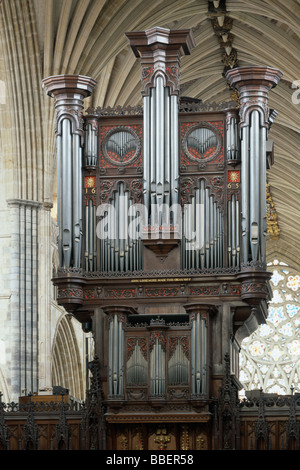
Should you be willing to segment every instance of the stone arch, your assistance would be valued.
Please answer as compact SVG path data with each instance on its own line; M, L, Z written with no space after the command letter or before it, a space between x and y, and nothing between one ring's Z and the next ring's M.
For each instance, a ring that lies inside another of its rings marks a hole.
M64 315L58 323L54 339L52 353L52 386L60 386L69 390L70 395L83 401L85 392L84 365L82 360L83 356L80 352L81 348L79 344L79 338L73 323L75 320L71 319L68 315Z

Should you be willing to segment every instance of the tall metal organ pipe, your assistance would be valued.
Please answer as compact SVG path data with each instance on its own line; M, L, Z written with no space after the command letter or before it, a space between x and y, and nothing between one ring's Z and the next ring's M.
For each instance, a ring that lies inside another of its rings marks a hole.
M171 95L170 87L164 85L164 80L162 76L158 75L154 81L154 85L150 90L149 96L143 97L144 110L144 203L151 217L151 205L155 205L159 208L164 204L170 205L178 203L178 183L179 177L178 142L178 97L175 95ZM159 225L162 221L162 213L158 211L160 218L156 221ZM176 223L176 215L175 213L173 222ZM154 215L152 219L156 220Z
M55 98L56 120L57 158L57 220L59 229L58 244L60 267L81 267L82 223L82 148L84 144L84 132L82 128L82 116L85 98L91 95L96 83L92 78L81 75L56 75L43 79L42 85L48 95Z
M226 139L227 141L227 160L231 160L236 161L240 159L240 145L239 130L239 126L237 116L233 115L232 111L229 111L227 115Z
M73 263L75 267L81 267L81 256L83 228L82 225L83 220L82 207L82 148L80 144L80 135L73 135L73 159L72 163L73 167L73 186L72 190L73 194L72 196L73 198Z
M280 70L274 68L261 66L245 66L229 70L226 74L229 84L238 91L240 106L239 110L241 141L241 179L242 245L243 250L242 258L243 264L260 262L265 264L266 258L266 167L267 163L266 152L266 147L270 122L270 111L268 107L269 91L276 86L283 74Z
M58 247L59 251L60 265L66 267L70 267L71 263L75 267L80 267L81 263L82 223L82 176L81 172L82 150L80 144L80 136L72 133L72 126L70 120L66 118L61 122L61 135L57 135L57 190L58 210L57 219L59 230L59 234Z
M144 204L148 213L148 225L160 226L167 208L173 207L168 225L173 227L176 235L181 228L178 211L173 209L178 206L179 186L179 128L178 123L180 83L180 63L182 56L189 55L196 44L190 29L186 29L178 31L159 27L155 27L147 30L130 32L126 34L135 56L141 59L142 72L141 77L144 112L143 117L143 126L144 132L143 141L144 169L143 178ZM159 214L158 220L153 216L152 211ZM159 230L159 237L164 235Z
M224 232L223 215L214 198L209 189L205 187L205 182L202 178L189 203L184 206L181 260L182 269L193 269L216 268L224 266Z
M85 127L85 133L84 156L84 167L97 167L97 158L98 154L97 150L98 128L98 124L94 117L92 120L87 117Z
M143 385L147 384L148 374L148 364L141 351L141 350L137 340L134 349L130 358L127 362L126 369L126 381L127 385Z
M239 201L236 196L237 195L232 195L231 199L227 202L227 228L228 232L227 235L228 245L227 249L228 255L228 266L235 267L240 265L240 205Z
M250 231L249 227L250 223L249 217L250 211L250 188L249 184L250 172L250 166L249 143L249 131L248 127L243 127L242 130L241 155L242 160L241 169L241 200L242 208L241 206L242 216L242 244L243 262L245 265L248 261L249 256L250 240Z
M107 230L106 235L100 237L100 269L105 272L110 271L119 271L123 272L128 271L138 271L142 269L142 244L137 227L139 216L139 211L135 214L131 214L130 209L133 203L129 196L129 192L125 190L124 184L120 183L118 187L118 191L114 193L113 199L109 203L103 218L99 222L101 226L100 233L104 235L104 229L107 225Z
M72 143L71 124L68 119L64 119L62 123L62 157L61 164L62 162L60 178L62 178L61 193L62 200L57 203L62 206L62 258L64 267L68 267L71 265L72 253L72 238L73 234L72 217L72 207L73 203L72 198L73 194L72 193Z
M157 337L156 337L150 356L150 392L152 396L162 396L165 392L165 352Z
M177 342L176 348L168 362L168 384L173 385L188 384L189 376L189 361L184 352L179 342Z
M96 254L97 249L96 228L96 207L92 199L89 199L86 204L85 209L85 267L86 271L95 271L97 267L97 252Z
M242 136L241 151L242 155L241 178L242 214L242 233L243 255L243 262L247 263L249 258L253 261L265 261L266 225L266 128L261 126L260 119L261 114L258 110L254 110L250 113L249 120L249 125L242 127Z
M118 315L113 315L109 325L109 344L108 367L108 380L109 396L116 396L123 395L124 375L124 334L123 323L118 317Z
M196 313L194 318L192 322L191 337L191 357L192 389L192 394L197 395L206 393L207 371L207 352L206 354L207 346L207 331L206 322L201 313Z

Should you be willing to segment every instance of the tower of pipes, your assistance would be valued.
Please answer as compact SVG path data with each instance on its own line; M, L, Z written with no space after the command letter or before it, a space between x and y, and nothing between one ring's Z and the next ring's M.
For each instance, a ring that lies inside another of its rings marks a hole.
M46 92L55 99L57 114L57 147L58 247L60 266L53 281L57 288L57 302L81 322L85 331L92 331L103 396L101 426L102 439L99 448L116 449L156 449L157 442L165 443L165 449L176 450L188 439L190 449L219 448L225 423L212 427L212 420L216 413L215 399L222 389L229 364L229 374L237 389L241 387L239 380L239 353L242 340L266 320L268 304L271 294L266 262L266 176L271 118L268 106L268 94L281 78L281 71L267 67L243 67L230 70L226 77L232 87L238 89L240 106L233 102L210 105L180 94L180 65L193 51L195 43L191 30L171 30L155 27L148 30L126 33L129 44L141 66L142 107L90 108L83 113L84 99L92 93L96 83L92 78L66 75L46 78L43 83Z

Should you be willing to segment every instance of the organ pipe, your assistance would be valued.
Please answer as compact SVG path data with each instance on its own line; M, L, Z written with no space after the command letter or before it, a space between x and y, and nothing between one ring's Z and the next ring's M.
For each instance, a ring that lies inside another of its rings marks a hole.
M62 204L62 258L64 267L68 267L71 265L72 253L72 237L73 233L72 218L72 143L71 124L68 119L64 119L62 123L62 167L61 171L62 183L61 187L63 204L62 201L58 201L58 204Z
M184 207L183 220L184 218L183 227L182 242L181 261L183 269L194 269L215 268L224 266L223 254L224 244L223 221L223 216L209 189L205 187L205 180L200 180L198 187L191 198L191 202Z
M178 99L176 95L171 95L171 114L172 118L170 122L171 138L171 146L170 148L171 156L170 156L172 164L170 165L171 183L171 200L170 204L177 204L178 202L179 171L179 146L178 141L179 137L178 132L179 127L178 122ZM177 214L175 210L174 220L174 224L177 225Z
M81 268L82 222L82 149L84 143L84 135L81 118L84 106L84 99L91 95L96 83L92 78L79 75L57 75L46 78L42 82L43 87L48 95L55 98L56 120L57 158L57 188L58 236L58 246L60 266L65 268L74 267Z
M260 130L260 137L261 155L259 164L260 170L259 169L260 179L260 212L261 222L260 229L261 251L261 257L262 261L266 262L266 247L267 225L267 220L266 207L267 203L266 199L267 185L267 177L266 171L267 169L266 160L267 134L267 130L264 126Z
M97 156L98 128L98 124L94 117L92 120L86 117L85 133L84 154L84 167L97 167Z
M85 210L85 269L88 271L95 271L97 266L97 257L96 250L97 252L96 237L96 207L92 199L89 199L86 205Z
M189 361L186 356L179 342L177 341L176 347L168 363L168 384L173 385L188 384L189 374L188 375L189 367Z
M148 367L147 362L144 357L138 344L136 343L133 351L131 356L127 362L126 373L126 381L127 385L137 385L139 384L144 385L147 383L148 371Z
M206 384L207 380L206 373L207 365L206 367L207 359L207 329L205 320L200 313L196 313L194 318L192 322L191 337L191 368L192 378L191 376L192 384L192 394L197 395L206 393Z
M242 129L242 143L241 147L242 161L241 173L242 223L243 257L243 262L246 263L251 259L252 261L265 260L266 226L266 129L260 125L260 112L255 110L250 113L249 124Z
M110 322L109 327L109 344L108 367L108 378L109 396L118 396L123 394L124 378L124 332L123 325L122 321L118 317L118 315L113 315Z
M80 138L77 134L72 134L72 125L70 119L63 119L61 125L61 135L57 135L57 184L58 214L57 220L59 229L58 246L60 265L66 267L74 266L79 268L81 264L82 224L82 175L81 171L82 151L80 144Z
M249 220L250 206L250 189L249 185L250 171L249 141L249 135L248 128L244 127L242 130L242 145L241 152L242 156L241 175L241 187L242 209L242 234L243 256L243 263L248 263L250 240Z
M125 33L136 56L141 58L142 70L144 116L144 203L150 216L151 203L161 205L165 203L171 206L178 203L179 172L178 131L178 108L180 60L183 55L188 55L196 44L189 30L184 30L179 38L174 31L161 28L153 28L143 32ZM176 222L176 213L173 222Z
M120 183L118 187L118 191L114 193L113 199L110 202L102 220L100 221L101 227L100 233L104 234L104 225L107 224L108 231L105 236L101 236L100 245L100 269L103 271L137 271L142 269L142 260L141 238L137 231L139 213L133 214L130 213L130 208L133 204L129 197L129 193L124 188L124 184Z
M62 139L61 135L57 135L56 142L57 140L57 202L58 200L57 207L57 214L58 236L58 246L59 266L63 266L64 263L62 247L62 219L63 221L62 210L63 204L59 202L62 201Z
M240 144L239 129L239 125L237 117L232 110L227 112L227 118L226 136L227 146L227 153L226 151L228 161L240 161Z
M158 339L156 337L150 356L150 392L152 396L162 396L165 392L165 352L160 344Z
M151 88L149 96L144 97L144 203L150 216L151 214L151 204L160 207L164 204L171 205L178 202L178 182L179 176L178 153L178 100L177 96L171 96L169 87L164 86L163 77L157 76L155 82L155 86ZM160 217L157 222L160 226L162 221L162 211L159 211Z
M260 213L260 192L260 177L259 173L260 167L259 163L260 159L260 132L259 115L258 111L254 111L251 113L249 133L250 131L250 215L250 240L252 259L253 261L257 261L259 257L260 235L260 226L261 222Z
M150 115L150 97L146 96L143 100L144 106L144 115L148 117L144 119L143 130L143 143L144 141L143 150L143 161L144 173L143 177L144 177L143 181L144 187L143 186L144 200L144 204L148 209L150 205L150 195L152 179L150 179L150 154L151 150L150 141L150 128L151 130L150 122L151 124Z
M270 89L275 87L282 76L282 72L275 68L251 66L253 67L240 67L230 70L226 74L229 84L239 92L240 109L239 107L241 143L241 182L242 246L242 260L244 264L251 262L265 262L266 258L266 167L267 163L266 146L270 122L269 118L268 97Z
M227 208L227 217L228 235L227 233L228 246L227 250L228 256L228 266L234 267L239 266L240 262L240 205L236 195L232 195L231 199L228 201Z
M74 267L81 267L81 260L82 230L82 164L82 149L80 145L80 137L77 135L73 135L73 159L72 163L73 169L72 195L73 203L72 202L73 210L73 247Z

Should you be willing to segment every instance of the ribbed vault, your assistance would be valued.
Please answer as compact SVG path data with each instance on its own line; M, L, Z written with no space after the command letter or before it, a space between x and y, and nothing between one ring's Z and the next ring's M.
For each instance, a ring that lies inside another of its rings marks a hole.
M54 171L54 116L53 103L42 94L40 85L42 78L55 74L70 73L89 75L98 81L98 85L87 106L135 105L141 102L140 83L140 66L129 47L124 32L132 30L143 30L156 25L173 29L192 28L197 45L191 55L182 59L181 82L183 95L201 98L204 102L229 100L231 92L223 76L224 66L220 45L213 29L207 0L153 0L149 2L139 0L2 0L1 11L1 45L4 63L0 78L8 83L9 110L1 108L1 117L3 148L10 149L6 157L16 167L23 197L47 201L51 198ZM226 15L233 20L231 31L239 65L267 65L281 69L284 75L276 89L270 93L270 107L276 109L279 113L272 127L270 137L275 141L275 163L268 175L280 229L279 240L268 239L268 252L270 257L276 252L300 267L299 236L300 216L300 187L299 183L300 167L299 147L300 143L300 104L293 104L292 97L295 90L292 85L295 80L299 80L300 3L295 0L226 0Z

